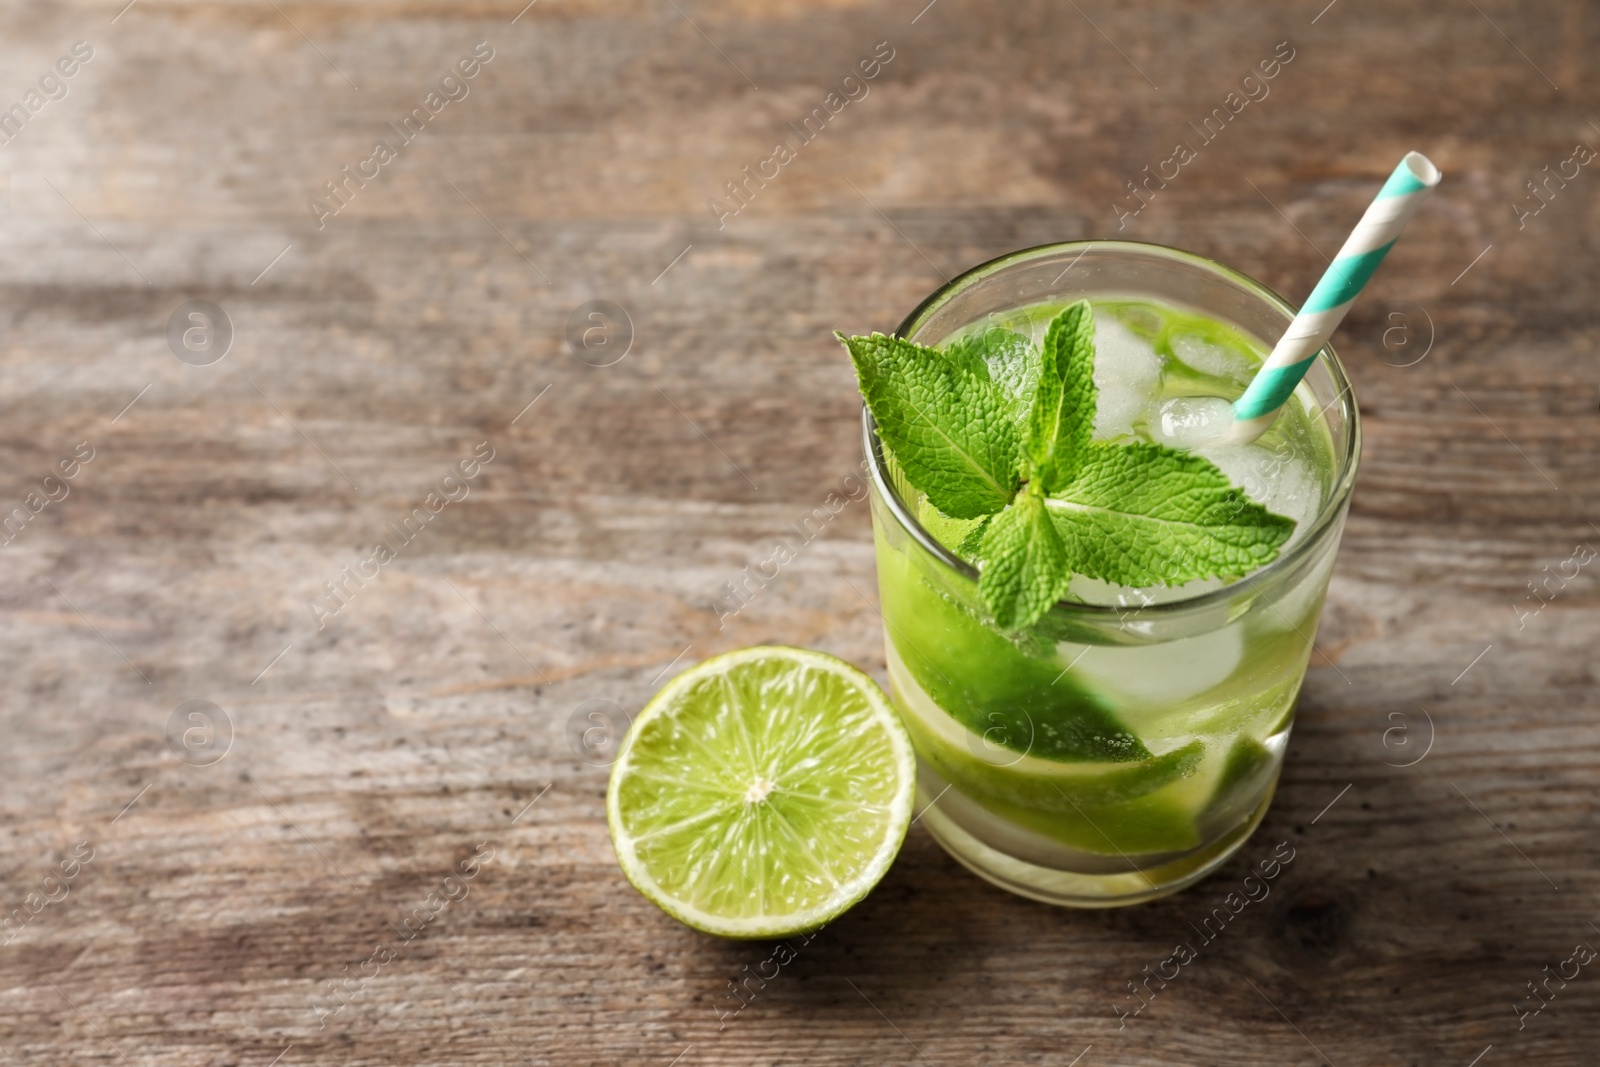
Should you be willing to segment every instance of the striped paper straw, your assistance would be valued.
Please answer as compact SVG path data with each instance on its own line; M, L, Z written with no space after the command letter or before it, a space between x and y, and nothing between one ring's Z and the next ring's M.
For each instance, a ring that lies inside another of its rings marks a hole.
M1230 443L1248 443L1257 439L1268 429L1356 298L1385 257L1408 222L1442 177L1437 167L1419 152L1409 152L1395 168L1251 383L1234 406L1234 421L1227 436Z

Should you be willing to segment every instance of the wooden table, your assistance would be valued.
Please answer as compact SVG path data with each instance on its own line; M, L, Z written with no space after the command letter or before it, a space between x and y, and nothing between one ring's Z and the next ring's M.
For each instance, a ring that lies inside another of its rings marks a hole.
M370 4L79 0L0 13L5 129L1 505L15 514L4 556L0 879L11 924L0 958L0 1061L38 1065L827 1064L1593 1064L1600 971L1584 968L1533 1015L1528 985L1599 939L1595 566L1562 565L1599 545L1595 287L1600 178L1572 160L1577 143L1600 147L1594 4L1375 0L1142 4L701 0ZM1278 799L1261 830L1220 874L1165 902L1104 914L1052 909L989 888L915 829L885 883L729 1016L728 988L771 954L683 929L631 890L615 867L602 814L606 767L570 737L643 702L671 672L719 650L769 640L823 648L884 673L866 509L851 505L723 629L711 603L858 462L858 397L832 330L887 329L944 277L1008 249L1114 234L1195 249L1302 297L1396 158L1412 147L1430 153L1447 178L1338 335L1366 414L1363 469ZM1274 887L1123 1027L1113 1007L1279 841L1296 853ZM1133 195L1185 142L1196 157Z

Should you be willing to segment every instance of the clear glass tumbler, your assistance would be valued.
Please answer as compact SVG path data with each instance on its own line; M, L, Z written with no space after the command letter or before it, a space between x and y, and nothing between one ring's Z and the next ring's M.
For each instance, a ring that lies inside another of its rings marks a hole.
M1331 348L1324 348L1294 400L1328 435L1321 507L1277 560L1241 580L1198 593L1164 590L1150 603L1100 605L1063 600L1023 633L1000 630L978 596L977 572L919 524L920 500L888 462L869 413L864 424L891 693L911 732L918 754L920 821L955 858L985 879L1014 892L1050 903L1087 907L1124 906L1168 894L1206 876L1243 843L1262 819L1274 792L1353 485L1359 452L1359 422L1347 378ZM995 322L1022 308L1070 300L1142 301L1201 316L1240 331L1267 350L1294 317L1291 305L1253 279L1189 253L1154 245L1101 241L1052 245L1013 253L972 269L932 294L899 326L898 335L934 347L981 321ZM1086 763L1062 758L1050 743L1065 732L1103 729L1108 721L1120 724L1144 744L1138 759Z

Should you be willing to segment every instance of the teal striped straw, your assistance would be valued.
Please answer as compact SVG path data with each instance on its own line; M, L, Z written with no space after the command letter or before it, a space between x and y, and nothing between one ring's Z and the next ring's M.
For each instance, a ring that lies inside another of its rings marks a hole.
M1227 438L1229 443L1250 443L1265 433L1399 236L1401 232L1442 177L1437 167L1422 154L1412 151L1402 159L1378 193L1286 331L1234 407L1234 419Z

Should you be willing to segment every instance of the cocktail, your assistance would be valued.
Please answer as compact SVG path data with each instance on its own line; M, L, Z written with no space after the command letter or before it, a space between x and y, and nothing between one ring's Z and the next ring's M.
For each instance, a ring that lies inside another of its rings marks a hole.
M1021 466L995 492L1029 514L1010 520L945 483L970 471L928 469L922 446L943 446L935 379L893 412L893 426L865 417L878 567L891 693L917 749L920 822L963 864L1004 888L1050 902L1086 906L1125 905L1169 893L1205 875L1239 847L1264 815L1275 787L1353 484L1360 441L1355 405L1337 357L1326 348L1263 436L1248 445L1223 442L1233 407L1295 312L1259 283L1196 256L1160 246L1092 241L1030 249L975 268L932 295L895 334L956 366L949 391L1016 421ZM1061 374L1071 408L1071 370L1028 364L1072 330L1093 360L1093 388L1077 383L1093 428L1052 429L1091 466L1050 474L1061 459L1029 452L1039 374ZM1011 549L1004 522L1062 542L1068 575L1053 585L1048 572L1062 562ZM980 573L1020 573L998 599ZM888 408L862 377L869 404L881 417ZM1146 488L1109 485L1125 474ZM919 358L910 345L895 358Z

